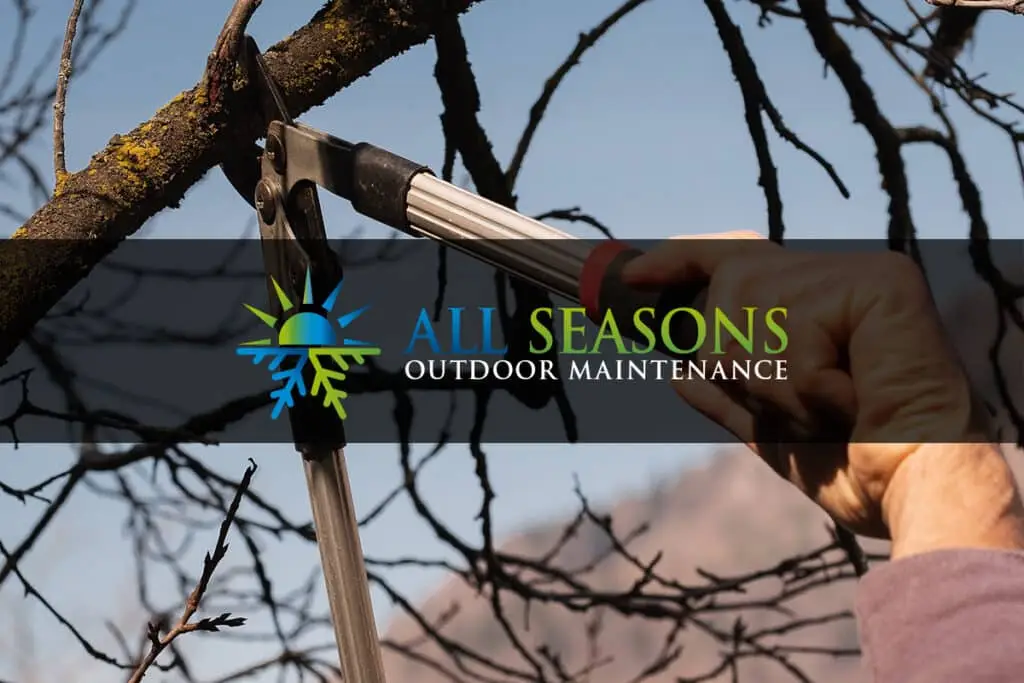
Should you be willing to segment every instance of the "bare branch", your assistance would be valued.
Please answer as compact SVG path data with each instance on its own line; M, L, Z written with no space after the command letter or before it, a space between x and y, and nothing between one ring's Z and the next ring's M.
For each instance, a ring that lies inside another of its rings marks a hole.
M774 163L762 117L763 101L763 88L752 59L747 50L738 26L733 22L722 0L705 0L705 4L711 14L722 44L729 58L733 74L740 86L748 132L754 148L760 172L758 182L765 196L768 217L769 239L781 243L784 233L783 206L777 168Z
M546 81L542 93L531 107L528 122L521 136L506 172L509 191L513 188L535 134L557 89L568 74L579 62L585 52L591 48L623 18L646 2L646 0L628 0L589 31L580 35L577 43L569 55Z
M230 613L223 613L215 617L192 621L209 586L216 568L226 554L228 547L226 540L228 532L234 523L241 500L249 489L252 478L257 468L256 463L251 460L246 470L223 520L213 552L206 555L201 575L194 589L187 599L184 609L177 623L162 638L159 633L159 627L156 621L150 624L147 633L151 645L148 652L129 679L127 683L139 683L156 661L160 654L172 644L176 638L186 633L198 631L216 632L222 627L231 628L241 626L246 622L244 617L232 617Z
M871 88L865 79L863 71L846 42L837 31L828 12L825 0L797 0L805 25L819 54L835 73L847 94L855 121L866 129L875 145L878 168L889 197L889 242L893 249L913 253L916 246L916 231L911 214L909 188L904 160L901 155L898 136L895 129L883 113Z
M67 91L73 67L73 47L84 0L75 0L67 22L58 73L56 94L53 105L54 118L53 123L53 141L54 167L56 187L58 192L67 174L65 155L65 143L64 122L66 106Z
M13 558L1 541L0 543L0 553L8 564L13 567L13 572L20 582L26 596L35 597L48 613L56 619L58 623L68 630L75 639L90 656L102 662L121 668L128 667L97 648L62 614L48 601L36 587L31 584L21 571L13 562Z
M601 234L609 239L613 239L614 236L610 228L591 215L583 212L580 207L571 207L571 208L551 210L534 216L534 220L543 221L551 219L564 221L572 223L583 223L592 227L599 231Z
M261 4L263 0L236 0L216 41L208 60L204 78L211 103L221 103L224 94L223 85L230 77L240 51L245 30L252 17Z
M757 142L764 137L763 125L759 121L762 112L767 116L777 134L820 165L833 182L842 196L848 200L850 193L832 164L819 153L801 140L785 123L781 114L769 96L754 59L746 45L741 30L731 19L723 3L712 0L706 0L705 4L711 13L722 43L729 58L734 75L741 88L748 120L748 127L759 160L762 164L762 181L769 206L769 225L773 223L772 215L778 215L777 224L781 227L781 198L771 196L771 192L778 193L775 171L771 166L771 156L766 141ZM771 207L777 204L777 210Z

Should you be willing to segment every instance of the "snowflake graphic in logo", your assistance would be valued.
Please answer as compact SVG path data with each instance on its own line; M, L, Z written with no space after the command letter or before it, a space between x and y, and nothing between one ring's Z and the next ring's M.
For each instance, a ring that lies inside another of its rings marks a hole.
M315 397L322 396L323 406L332 408L342 421L348 416L342 404L348 394L340 387L352 363L363 365L367 357L380 355L381 349L362 341L342 337L339 343L339 335L370 306L365 306L333 320L329 317L341 292L343 281L339 282L322 303L315 303L313 298L310 272L307 268L302 303L296 306L272 277L271 282L281 305L282 315L277 317L245 303L246 308L268 327L276 331L278 339L264 338L242 343L235 351L239 356L251 356L253 364L259 365L266 361L273 380L283 384L269 393L273 400L272 419L277 419L285 407L294 407L296 395L306 397L307 388L303 373L308 364L314 369L313 385L308 388L308 393Z

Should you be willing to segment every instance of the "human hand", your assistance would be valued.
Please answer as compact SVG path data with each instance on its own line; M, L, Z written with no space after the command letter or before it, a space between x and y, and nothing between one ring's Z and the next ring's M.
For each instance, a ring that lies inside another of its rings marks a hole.
M967 377L945 335L924 276L910 258L896 253L810 253L785 249L750 232L673 239L629 263L622 276L633 287L662 288L696 280L708 281L707 312L719 307L733 320L742 319L743 307L787 308L786 381L678 381L673 384L684 400L749 445L763 460L850 530L868 536L894 539L913 503L948 508L955 500L962 505L997 504L1001 509L986 512L997 517L1020 504L1002 455L988 444L984 409L979 406ZM992 545L996 541L937 539L921 542L923 531L917 530L911 545L943 543ZM931 508L927 514L950 530L945 516L975 514L963 508L945 515ZM802 428L799 432L780 426L780 415ZM843 425L841 444L832 431L838 423ZM908 480L930 481L926 491ZM740 359L734 346L724 359ZM697 359L709 359L703 349ZM916 470L921 476L904 476Z

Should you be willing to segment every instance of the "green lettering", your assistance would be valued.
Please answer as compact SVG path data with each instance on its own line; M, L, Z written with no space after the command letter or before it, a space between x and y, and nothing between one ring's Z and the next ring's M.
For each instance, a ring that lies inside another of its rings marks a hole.
M788 335L785 329L774 319L778 313L784 320L788 318L788 312L787 308L781 307L776 307L768 310L765 315L765 324L769 331L777 338L779 342L777 347L773 348L770 343L766 340L764 345L764 349L766 353L774 355L783 353L788 348Z
M586 310L581 307L567 307L562 309L563 319L563 348L562 353L567 354L584 354L589 351L585 346L581 349L572 347L572 337L574 333L581 333L585 334L587 328L583 325L573 326L573 316L577 314L586 315Z
M747 314L746 334L744 335L722 310L716 307L715 312L715 342L713 354L718 355L723 355L723 328L733 337L748 354L752 354L754 343L754 315L757 307L744 307L743 309Z
M703 345L707 336L707 325L703 315L700 311L689 307L671 309L662 320L661 331L662 341L666 348L674 354L687 355L694 353ZM697 329L697 338L693 346L688 349L679 348L671 337L671 319L678 313L687 313L694 319Z
M552 308L537 308L532 311L530 319L531 325L544 342L543 348L537 348L531 340L529 349L532 354L543 354L549 352L554 344L553 336L546 323L540 320L540 313L546 313L548 317L548 322L552 321L554 313Z
M619 330L612 311L607 310L602 322L592 349L593 354L599 352L602 341L609 339L613 341L619 354L626 354L627 352L625 345Z
M636 354L646 354L651 352L654 348L656 344L657 338L654 332L649 325L642 320L641 314L648 312L653 320L655 313L655 309L650 307L637 309L634 313L633 320L633 324L636 329L648 342L647 347L640 347L634 340L631 351Z

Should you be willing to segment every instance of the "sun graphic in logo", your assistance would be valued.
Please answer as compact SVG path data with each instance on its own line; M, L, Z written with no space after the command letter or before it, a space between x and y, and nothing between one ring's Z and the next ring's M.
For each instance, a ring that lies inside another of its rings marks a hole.
M343 281L339 282L330 294L319 304L314 301L310 273L307 268L302 303L296 307L275 279L270 279L283 313L279 318L248 304L243 305L268 327L276 331L278 339L264 338L243 343L235 350L238 355L252 357L253 364L259 365L266 359L273 380L283 385L269 393L274 402L271 419L277 419L285 407L294 407L296 395L306 397L307 389L303 373L308 363L314 370L313 384L307 392L312 396L322 396L323 406L332 408L341 420L348 417L342 402L349 395L339 387L353 363L363 365L367 357L380 355L381 349L362 341L338 336L370 306L365 306L333 320L329 317L341 292Z

